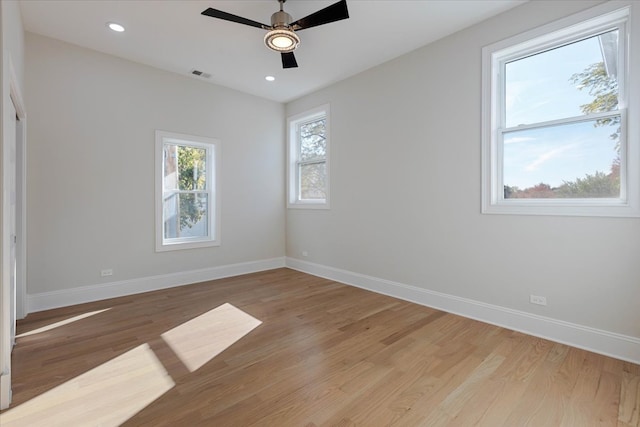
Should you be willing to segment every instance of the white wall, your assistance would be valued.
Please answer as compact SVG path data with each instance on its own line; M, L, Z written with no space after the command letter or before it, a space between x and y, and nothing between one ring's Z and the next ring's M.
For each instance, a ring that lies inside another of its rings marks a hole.
M17 0L2 0L2 31L3 51L5 59L10 57L20 89L24 89L24 33L19 5ZM8 77L3 74L3 79Z
M287 104L287 117L328 102L331 107L331 211L287 210L287 256L319 265L515 310L632 337L640 337L640 220L634 218L481 215L481 47L597 4L583 1L531 2L342 82ZM532 306L528 294L547 296L548 306ZM640 347L637 340L626 357L640 361ZM308 251L308 258L301 258L302 251Z
M159 70L37 35L26 33L26 100L31 107L28 135L28 295L72 290L77 288L280 257L284 256L284 110L281 104ZM222 140L222 245L217 247L156 253L154 243L154 133L156 129L216 138ZM100 269L114 269L113 277L100 278Z

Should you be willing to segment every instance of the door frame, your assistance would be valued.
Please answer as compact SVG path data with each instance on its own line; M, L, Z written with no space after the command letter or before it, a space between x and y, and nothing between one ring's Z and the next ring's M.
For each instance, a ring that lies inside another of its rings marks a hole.
M14 75L11 81L11 87L10 96L17 114L16 133L16 230L17 237L16 256L17 265L16 268L16 319L23 319L28 313L28 308L26 295L27 271L26 264L27 248L26 241L27 233L26 214L27 200L26 196L27 170L26 112L24 106L23 100Z
M11 237L10 216L10 189L7 188L5 172L9 161L8 157L13 145L16 152L15 178L16 186L16 234L17 238L16 253L16 287L15 291L16 303L15 317L20 318L26 316L26 168L26 112L22 96L10 55L3 55L2 62L2 106L1 110L2 129L0 145L1 150L2 174L1 181L3 182L0 207L1 232L0 265L2 272L0 279L0 290L1 294L0 315L1 324L0 331L0 359L3 363L0 367L0 410L9 406L11 399L11 352L13 345L12 329L11 324L16 320L12 318L12 306L13 302L11 289L12 285L10 278L10 249L9 242ZM15 109L17 118L15 131L10 132L4 124L8 111ZM20 155L18 155L17 147L20 147Z

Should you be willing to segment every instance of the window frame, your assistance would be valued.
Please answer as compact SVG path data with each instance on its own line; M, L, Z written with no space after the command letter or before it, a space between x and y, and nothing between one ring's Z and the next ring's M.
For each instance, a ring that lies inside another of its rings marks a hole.
M606 3L568 17L485 47L482 52L482 213L491 214L555 215L633 217L640 217L640 124L627 119L639 111L640 79L632 75L629 70L640 71L640 55L633 53L632 45L635 49L640 45L639 18L638 7L627 1ZM621 142L620 198L504 199L503 164L503 137L510 132L529 129L537 129L562 124L577 123L615 115L620 116ZM520 126L505 127L505 91L504 67L507 62L593 36L618 27L619 34L618 109L610 112L578 116Z
M329 104L325 104L287 118L287 205L288 208L299 209L330 209L330 108ZM325 189L326 199L300 199L300 183L301 177L300 170L303 165L323 163L316 159L308 161L300 161L300 147L301 147L298 130L301 125L314 121L325 118L325 139L326 149L324 162L326 170L326 187Z
M155 194L156 252L209 247L221 245L220 232L221 219L220 182L221 160L221 142L217 139L165 131L155 130ZM206 149L206 177L207 189L198 191L208 195L207 226L208 236L202 237L164 238L164 148L165 144L182 145Z

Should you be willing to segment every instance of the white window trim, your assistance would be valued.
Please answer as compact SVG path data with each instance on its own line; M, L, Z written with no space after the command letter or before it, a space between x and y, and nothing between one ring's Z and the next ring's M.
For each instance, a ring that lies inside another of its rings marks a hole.
M640 112L640 5L630 1L612 1L482 48L482 57L482 213L494 214L553 215L584 216L640 217L640 122L637 118ZM502 112L496 98L501 95L497 64L517 51L521 56L524 50L538 51L568 38L579 39L599 26L605 28L615 21L626 19L626 33L620 36L627 60L621 74L619 111L622 118L622 141L627 141L622 147L623 166L621 164L621 199L504 199L502 183L502 152L499 139L502 134L499 130Z
M218 246L221 244L220 234L221 220L220 174L221 168L221 142L216 139L171 132L156 130L155 135L155 202L156 248L157 252ZM164 238L163 211L163 186L164 164L163 147L166 142L173 142L178 144L202 147L207 149L207 182L210 186L210 197L208 217L209 221L208 227L209 236L202 238L194 238L174 239L170 242L166 242Z
M325 104L287 118L287 207L294 209L330 209L330 112L330 104ZM299 151L296 128L301 123L312 121L321 117L326 117L326 133L325 137L326 147L326 198L323 200L302 200L298 199L298 193L299 187L298 183L297 160L299 157Z

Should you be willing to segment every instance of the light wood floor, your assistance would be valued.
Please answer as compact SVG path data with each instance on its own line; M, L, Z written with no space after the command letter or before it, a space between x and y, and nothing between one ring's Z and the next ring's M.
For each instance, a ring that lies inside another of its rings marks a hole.
M32 314L18 324L18 340L13 355L13 404L0 415L1 426L23 425L64 426L106 425L145 426L441 426L640 426L640 366L387 297L287 269L276 270Z

